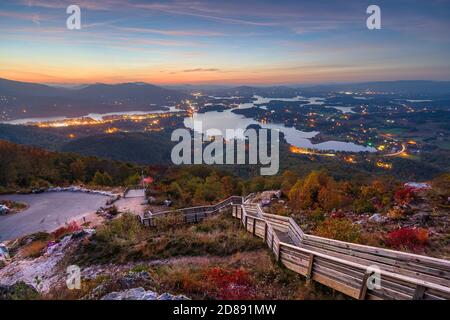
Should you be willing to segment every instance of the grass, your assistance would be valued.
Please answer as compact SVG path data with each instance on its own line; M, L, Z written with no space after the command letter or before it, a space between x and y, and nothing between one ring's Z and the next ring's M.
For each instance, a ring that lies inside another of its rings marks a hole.
M262 242L243 230L238 222L228 215L224 214L209 218L196 225L179 225L174 227L169 225L157 228L148 228L141 225L134 215L125 214L125 215L113 221L98 229L97 234L87 243L80 245L77 255L76 263L80 264L95 263L107 263L111 262L124 263L131 261L154 259L165 259L173 257L210 255L223 256L239 252L259 249L264 247Z
M268 251L264 249L250 252L237 253L226 258L216 258L190 262L185 260L154 267L151 272L152 276L159 285L157 289L161 292L166 291L178 294L183 294L193 299L245 299L249 300L258 299L276 299L280 300L295 299L319 299L344 298L339 294L335 294L331 291L318 284L307 281L299 275L276 264Z
M242 228L239 221L231 217L230 213L223 213L196 224L172 226L168 225L158 228L143 227L134 216L126 214L100 227L88 243L82 242L66 263L84 265L114 263L122 264L124 272L83 281L82 290L76 294L70 292L62 286L52 291L49 297L63 299L74 299L91 297L99 298L109 292L120 290L123 277L130 273L146 272L151 280L139 282L137 286L160 293L169 292L173 294L183 294L192 299L328 299L344 298L341 294L337 294L319 284L307 281L301 276L285 268L277 263L261 239L254 237Z

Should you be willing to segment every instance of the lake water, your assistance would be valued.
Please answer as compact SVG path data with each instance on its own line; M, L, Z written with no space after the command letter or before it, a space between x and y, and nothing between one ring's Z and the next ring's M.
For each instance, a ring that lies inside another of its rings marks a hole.
M1 123L17 125L23 125L32 123L49 122L53 122L67 120L71 119L90 118L99 121L108 116L133 115L161 114L162 113L179 112L184 111L173 106L172 106L167 110L142 111L129 111L119 112L101 113L103 114L95 113L91 113L83 116L71 118L65 117L43 117L27 118L19 119L8 121L1 122Z
M263 104L268 103L273 100L280 101L301 101L305 100L323 103L323 98L307 98L297 97L289 99L283 98L264 98L256 96L255 102L242 104L235 108L226 110L222 112L213 111L202 113L195 113L190 117L184 119L184 126L194 130L194 122L198 121L202 123L201 132L206 135L208 130L213 129L219 129L223 136L226 137L226 129L240 129L244 130L251 125L258 125L264 128L278 130L284 134L287 142L291 145L302 148L308 148L323 151L330 151L363 152L375 152L376 149L349 142L331 141L315 144L309 140L320 133L317 131L311 131L307 132L296 129L292 127L287 127L283 124L278 124L274 123L264 124L250 118L231 112L235 109L244 109L253 107L259 103ZM229 139L235 138L242 139L243 135L227 137Z
M194 121L201 121L203 126L202 133L206 134L206 131L210 129L219 129L225 137L225 129L241 129L245 130L249 125L259 125L263 128L278 130L284 134L287 143L300 148L308 148L323 151L367 152L376 152L376 149L349 142L331 141L315 144L309 140L320 132L314 131L305 132L291 127L287 127L283 124L278 124L274 123L264 124L246 116L233 113L232 110L237 109L245 109L260 106L258 107L267 110L265 105L273 101L307 101L311 104L318 105L323 105L325 102L325 98L313 97L308 98L300 96L289 98L267 98L255 95L253 102L239 104L236 108L226 110L222 112L215 111L211 111L203 113L194 113L192 117L188 117L184 119L184 125L188 128L194 129ZM183 111L174 107L169 107L169 110L143 111L137 111L115 112L100 114L92 113L85 116L97 120L102 120L103 117L117 115L133 115L156 114L170 112L176 112ZM33 118L21 119L5 122L11 124L24 124L36 122L57 121L69 119L65 117L49 117L45 118ZM349 113L353 112L352 107L330 106L344 113ZM223 99L233 99L237 97L213 97L218 100ZM234 136L228 138L235 138L242 139L244 136Z
M334 106L325 106L328 108L333 108L340 111L345 114L346 113L356 113L353 111L353 107Z

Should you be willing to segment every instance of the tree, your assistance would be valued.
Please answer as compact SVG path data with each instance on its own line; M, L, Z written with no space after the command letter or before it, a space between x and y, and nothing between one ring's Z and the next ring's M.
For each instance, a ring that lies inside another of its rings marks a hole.
M141 177L140 176L138 173L136 173L130 176L126 179L125 184L128 186L134 186L139 184L140 182Z
M286 170L282 175L281 180L282 178L281 186L281 190L285 195L289 193L290 190L298 180L298 175L292 171L288 170Z
M303 180L298 180L294 186L290 189L289 196L290 202L294 209L313 209L318 206L320 206L319 201L319 193L322 188L327 188L334 180L324 171L313 171Z
M109 174L105 172L103 175L103 185L106 186L113 186L114 182L113 184L113 180L112 178Z
M85 166L83 161L79 159L77 159L77 160L71 163L70 166L70 170L74 181L84 181L85 177Z
M104 175L99 171L97 171L94 176L92 180L92 183L93 185L102 186L104 185Z

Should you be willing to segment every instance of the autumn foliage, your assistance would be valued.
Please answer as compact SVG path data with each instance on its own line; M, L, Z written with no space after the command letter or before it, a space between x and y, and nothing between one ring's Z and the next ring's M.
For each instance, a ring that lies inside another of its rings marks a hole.
M400 189L398 189L395 193L394 198L397 204L404 205L411 203L415 198L415 194L416 188L412 187L404 187Z
M215 267L205 271L205 281L209 284L210 290L209 294L216 297L217 299L226 300L239 300L255 298L255 293L252 288L252 284L248 272L242 269L228 270L219 267Z
M397 249L400 249L404 248L415 252L422 251L428 243L428 230L421 228L411 228L405 227L388 233L385 239L385 243L390 247Z
M327 238L343 241L357 243L361 243L361 229L358 225L354 225L350 220L343 218L328 218L322 222L318 225L315 231L315 235Z
M63 236L80 230L82 228L74 221L67 225L59 228L52 233L53 237L56 239L58 239Z

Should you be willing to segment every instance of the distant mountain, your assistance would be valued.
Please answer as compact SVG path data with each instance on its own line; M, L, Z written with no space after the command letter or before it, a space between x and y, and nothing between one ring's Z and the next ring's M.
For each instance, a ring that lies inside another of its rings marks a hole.
M160 109L164 106L172 105L189 96L179 91L143 83L103 84L96 84L74 88L53 87L46 85L8 80L0 78L0 120L35 117L64 116L82 116L91 113L102 113L124 111L146 111Z
M299 89L283 86L258 87L246 86L238 86L240 87L206 89L205 91L211 95L220 96L232 96L251 97L254 95L258 95L266 97L291 98L299 95L301 91Z
M162 105L178 101L186 97L186 94L180 92L175 90L168 89L153 85L144 83L125 83L121 84L115 84L111 85L107 84L96 84L88 86L78 90L72 91L72 95L78 95L89 100L107 102L113 103L117 101L128 102L128 103L153 104Z
M385 81L371 82L312 85L307 86L303 85L277 86L270 86L266 87L256 86L239 86L235 87L205 86L198 85L193 88L216 96L237 96L250 97L254 95L261 95L267 97L291 97L299 95L319 95L326 94L330 92L345 91L363 92L365 91L384 92L394 94L412 96L424 96L428 95L435 96L445 96L450 95L450 81L405 80L397 81ZM189 86L180 86L179 89L187 90Z
M49 97L64 96L66 93L66 89L62 88L52 87L47 85L32 83L9 80L0 78L0 95L22 95L40 97Z
M353 83L345 84L323 85L304 87L300 88L304 91L322 92L339 91L367 91L382 92L406 95L450 95L450 81L438 81L416 80L401 80L397 81L383 81L375 82Z

